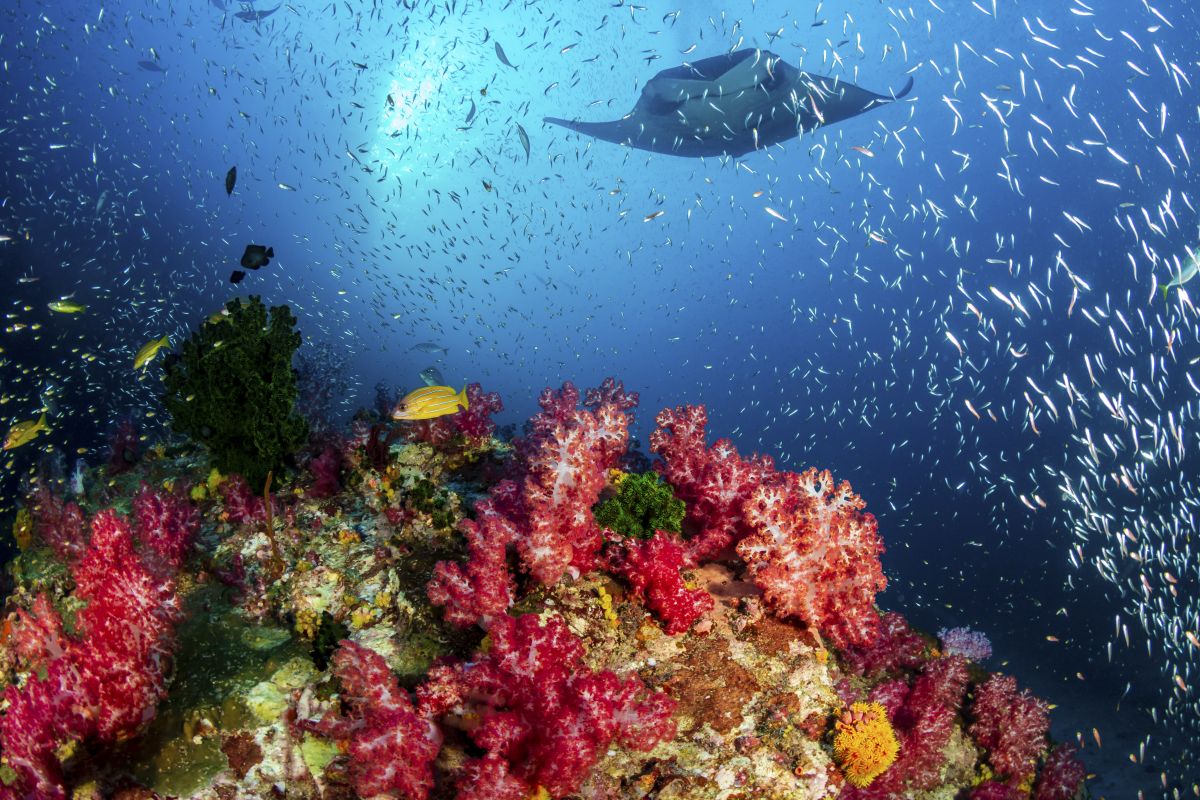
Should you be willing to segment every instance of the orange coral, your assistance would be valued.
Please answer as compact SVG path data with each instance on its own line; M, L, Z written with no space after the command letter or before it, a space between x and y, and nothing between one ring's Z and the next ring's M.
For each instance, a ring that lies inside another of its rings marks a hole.
M895 761L899 748L899 743L883 706L878 703L854 703L840 718L836 724L837 733L834 740L834 755L849 782L858 787L868 786Z

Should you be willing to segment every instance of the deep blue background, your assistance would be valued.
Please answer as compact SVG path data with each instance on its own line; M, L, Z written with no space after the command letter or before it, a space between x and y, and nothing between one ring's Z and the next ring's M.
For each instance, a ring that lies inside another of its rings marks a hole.
M1151 293L1171 272L1151 263L1196 242L1196 215L1183 198L1194 175L1175 141L1196 142L1196 92L1159 61L1193 69L1196 12L1183 2L1160 4L1165 24L1141 3L989 3L920 4L751 2L625 3L376 2L290 3L260 24L234 18L246 6L193 3L9 3L1 13L4 90L0 200L0 258L9 324L43 325L4 334L0 386L7 423L35 416L48 383L61 392L55 433L6 460L9 492L47 447L100 460L102 434L127 413L154 430L156 372L139 379L128 367L135 349L165 332L176 340L234 293L226 278L247 242L273 245L277 260L236 288L294 308L308 342L331 344L356 386L344 409L370 404L374 384L412 385L431 362L454 384L476 380L505 397L504 423L526 419L542 386L619 377L643 395L637 433L644 441L661 406L705 402L712 431L791 468L818 464L851 481L880 519L891 586L880 601L927 627L964 623L984 630L1020 681L1057 703L1055 735L1072 741L1082 732L1098 796L1158 791L1160 769L1184 789L1200 777L1187 741L1199 732L1194 698L1162 725L1174 673L1196 663L1179 631L1195 627L1196 554L1177 573L1181 598L1164 607L1177 626L1134 624L1135 591L1098 578L1091 561L1115 549L1059 485L1099 480L1078 435L1129 437L1105 412L1097 392L1191 423L1195 393L1185 379L1197 346L1192 311ZM762 46L805 68L883 91L914 75L917 88L904 102L738 160L683 160L619 148L541 125L543 115L610 120L629 110L646 78L685 59L742 47ZM1192 456L1149 472L1136 503L1105 487L1102 502L1121 528L1157 514L1188 526ZM1162 329L1178 333L1155 405L1123 388L1118 366L1146 379L1150 357L1166 357ZM44 303L70 293L90 307L84 316L51 315ZM1129 624L1133 646L1104 655L1117 613ZM1080 391L1078 430L1067 421L1063 372ZM1082 360L1099 352L1109 367L1092 386ZM1127 451L1100 470L1133 469L1140 456ZM421 341L449 348L441 360L411 349ZM1146 734L1154 735L1144 764L1128 763ZM1062 417L1055 422L1027 378L1051 397ZM1018 296L1028 315L997 299L991 288ZM1047 506L1033 514L1017 497L1037 494ZM222 178L236 164L236 193L226 198ZM1147 250L1116 219L1136 219ZM1081 545L1083 569L1068 564L1068 547ZM1036 411L1037 435L1026 421L1026 391ZM518 140L518 122L531 137L528 160ZM153 48L165 73L143 70ZM1157 214L1169 191L1176 220ZM1116 354L1107 328L1134 353ZM1147 236L1141 209L1163 232ZM498 41L516 70L497 60ZM1146 571L1163 594L1161 570Z

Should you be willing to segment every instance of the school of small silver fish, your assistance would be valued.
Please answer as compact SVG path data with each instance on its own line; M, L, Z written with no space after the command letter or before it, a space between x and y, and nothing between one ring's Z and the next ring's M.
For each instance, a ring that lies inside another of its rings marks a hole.
M1186 0L1019 2L1015 0L638 2L562 3L549 0L323 0L275 5L103 1L97 4L11 4L0 11L0 148L0 279L7 295L0 330L0 434L49 412L46 431L4 454L3 515L41 452L101 460L103 431L132 412L146 431L161 425L157 359L131 370L136 353L154 340L177 342L231 296L227 278L247 241L272 242L280 269L252 273L236 290L293 307L306 338L329 343L359 367L358 384L411 379L433 359L454 383L463 374L504 395L513 420L529 416L519 400L568 378L584 386L613 371L642 394L642 427L663 405L708 402L711 428L788 466L818 464L850 479L882 521L894 593L940 614L942 593L975 586L991 617L1035 632L1047 676L1126 687L1060 736L1079 743L1092 772L1127 762L1143 796L1200 797L1200 313L1190 295L1200 263L1200 219L1190 152L1200 140L1200 65L1194 47L1196 15ZM542 125L543 115L609 120L624 112L656 70L745 47L769 48L802 69L880 87L913 76L913 95L865 115L738 158L684 159L638 151ZM1107 623L1084 637L1067 621L1101 612ZM957 603L950 613L969 622L970 604ZM1047 667L1070 646L1070 667Z

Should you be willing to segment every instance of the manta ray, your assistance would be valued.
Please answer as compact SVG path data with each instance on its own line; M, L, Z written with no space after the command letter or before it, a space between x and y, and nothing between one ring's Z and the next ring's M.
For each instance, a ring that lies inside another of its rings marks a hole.
M648 81L632 111L620 119L606 122L588 122L547 117L543 121L603 140L644 150L685 157L726 155L737 156L794 138L805 131L842 121L907 96L914 84L911 75L901 91L882 96L836 78L815 75L796 68L768 50L745 49L663 70Z

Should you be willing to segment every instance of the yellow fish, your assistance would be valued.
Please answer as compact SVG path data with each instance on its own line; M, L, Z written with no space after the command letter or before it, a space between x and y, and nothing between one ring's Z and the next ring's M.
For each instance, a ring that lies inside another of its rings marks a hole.
M26 444L34 439L41 431L49 432L50 429L46 421L46 415L43 411L39 419L20 422L13 425L9 431L2 450L11 450Z
M169 335L165 335L159 339L149 341L140 348L136 354L133 363L133 369L144 369L147 364L154 358L161 349L170 347Z
M76 314L86 311L85 305L68 300L58 300L47 303L48 307L51 311L68 314Z
M456 393L452 387L444 386L428 386L412 391L402 399L392 414L392 418L398 420L418 420L431 419L458 412L460 405L464 410L468 408L468 402L464 388Z

